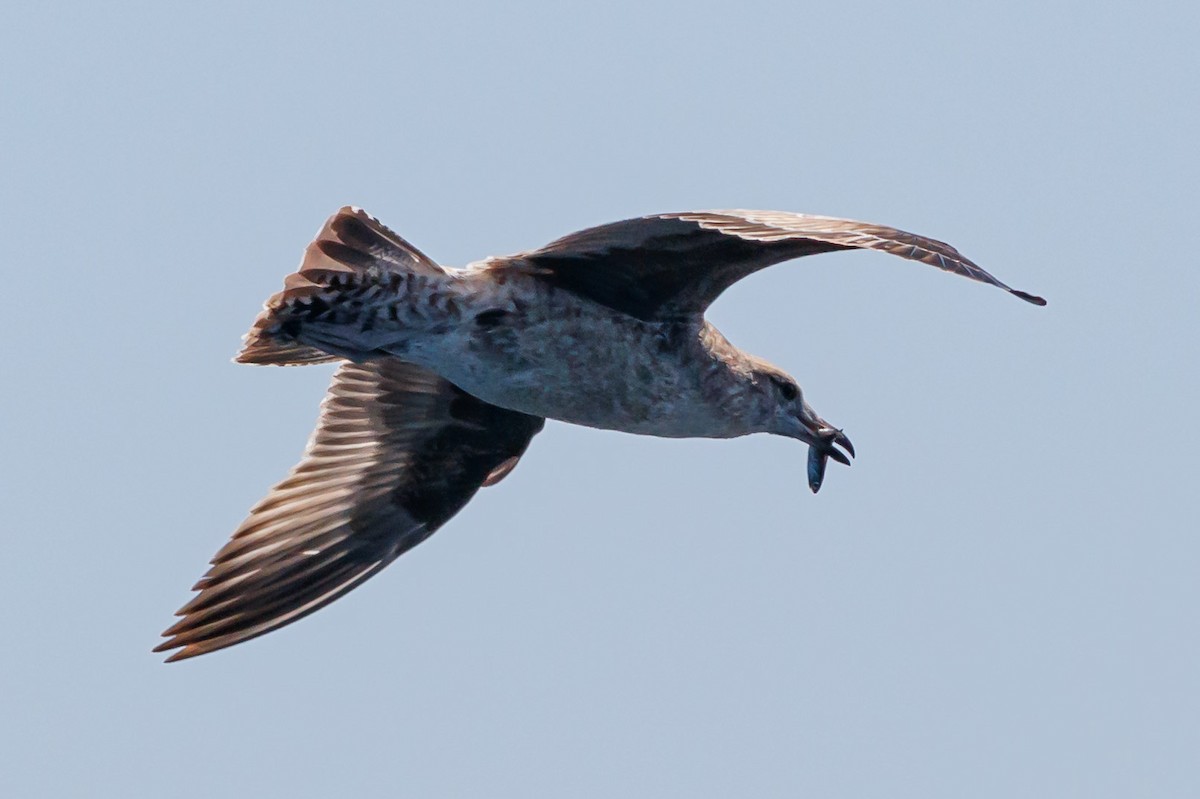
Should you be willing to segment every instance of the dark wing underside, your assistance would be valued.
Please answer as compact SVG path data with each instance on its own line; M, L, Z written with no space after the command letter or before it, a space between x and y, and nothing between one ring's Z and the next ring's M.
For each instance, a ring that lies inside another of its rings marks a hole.
M545 420L483 403L429 371L393 359L341 366L323 403L319 423L301 463L258 504L212 562L212 567L193 589L200 592L176 614L183 618L163 634L168 638L154 651L178 650L168 660L178 660L233 645L289 624L345 594L433 533L463 507L481 486L493 484L509 472Z
M846 249L875 249L931 265L944 270L999 287L1033 304L1044 305L1044 299L1010 288L943 242L884 226L836 218L779 212L735 210L670 214L631 219L573 233L538 250L492 261L496 268L515 267L531 270L551 283L643 320L668 319L702 313L723 291L739 279L768 266L803 256Z

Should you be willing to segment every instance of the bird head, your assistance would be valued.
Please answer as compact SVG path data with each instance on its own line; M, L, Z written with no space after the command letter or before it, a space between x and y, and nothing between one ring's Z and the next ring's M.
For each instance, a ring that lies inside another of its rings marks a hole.
M807 476L810 489L816 494L822 484L828 458L848 466L855 453L853 445L844 433L818 416L804 398L803 393L794 378L770 364L760 362L755 364L755 382L766 390L768 403L773 409L769 422L769 432L801 440L809 445Z

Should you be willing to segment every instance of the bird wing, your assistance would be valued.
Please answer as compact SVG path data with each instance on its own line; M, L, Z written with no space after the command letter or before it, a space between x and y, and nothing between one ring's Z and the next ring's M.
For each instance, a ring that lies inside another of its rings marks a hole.
M342 596L429 536L461 509L481 486L493 484L509 472L545 421L541 418L503 409L475 398L428 370L392 359L340 366L322 406L319 422L301 462L251 512L226 545L213 558L211 568L193 588L200 592L175 615L182 616L155 651L177 650L168 660L183 659L236 644L293 622Z
M767 266L807 255L849 249L876 249L999 287L1033 304L1044 305L1046 300L1007 286L945 243L886 226L837 218L772 211L725 210L677 213L636 218L575 232L534 251L489 261L490 268L520 268L539 275L546 281L619 311L646 321L684 317L702 313L724 290L738 280Z

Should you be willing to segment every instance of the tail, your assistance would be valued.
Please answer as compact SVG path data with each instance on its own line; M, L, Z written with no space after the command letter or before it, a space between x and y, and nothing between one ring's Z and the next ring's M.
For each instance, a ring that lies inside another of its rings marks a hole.
M306 249L299 270L285 278L283 290L270 298L244 338L243 347L234 360L239 363L283 365L304 365L339 360L340 356L297 341L301 319L312 319L329 311L329 299L365 277L377 279L389 275L421 274L443 277L444 270L421 252L358 207L345 206L329 218Z

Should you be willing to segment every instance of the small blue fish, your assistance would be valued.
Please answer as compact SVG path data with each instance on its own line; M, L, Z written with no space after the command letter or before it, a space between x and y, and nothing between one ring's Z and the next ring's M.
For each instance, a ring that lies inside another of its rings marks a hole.
M813 493L817 493L822 485L828 460L831 458L845 465L850 465L850 459L855 453L853 445L841 430L826 426L818 430L818 434L809 448L807 466L808 483ZM836 447L841 446L845 452Z
M822 484L828 459L827 451L818 448L814 446L810 446L808 453L807 470L808 484L814 494L818 492Z

